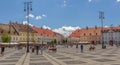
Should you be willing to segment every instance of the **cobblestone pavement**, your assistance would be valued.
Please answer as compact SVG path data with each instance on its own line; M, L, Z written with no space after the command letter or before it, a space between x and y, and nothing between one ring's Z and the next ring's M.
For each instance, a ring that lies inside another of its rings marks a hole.
M75 46L72 48L65 48L60 46L57 48L59 48L57 52L58 53L46 53L51 56L58 61L61 62L61 65L63 64L68 65L120 65L120 48L115 46L107 46L107 49L101 49L101 45L97 45L95 50L93 51L89 51L89 45L84 45L84 51L85 52L81 53L80 48L77 48L76 50Z
M57 52L49 52L48 50L44 50L43 55L40 54L40 52L37 56L36 53L26 53L26 50L24 49L19 50L13 49L6 49L5 54L5 56L1 57L0 58L0 65L120 65L120 48L115 46L111 47L113 46L107 46L107 48L105 49L101 49L101 45L97 45L95 50L93 51L89 51L88 48L89 50L89 45L84 45L84 51L85 52L81 53L80 48L77 48L76 50L75 46L71 48L72 47L66 48L62 46L57 46Z

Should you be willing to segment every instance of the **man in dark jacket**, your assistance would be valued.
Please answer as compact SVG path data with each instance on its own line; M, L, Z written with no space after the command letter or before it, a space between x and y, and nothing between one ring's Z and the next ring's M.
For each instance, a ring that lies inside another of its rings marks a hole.
M83 44L81 44L80 49L81 47L81 52L83 52Z
M5 47L3 45L1 48L1 55L4 56Z

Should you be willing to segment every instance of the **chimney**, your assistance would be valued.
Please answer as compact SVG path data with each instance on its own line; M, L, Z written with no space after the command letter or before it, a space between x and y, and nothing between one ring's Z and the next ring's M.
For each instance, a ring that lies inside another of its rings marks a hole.
M88 31L88 26L86 28Z
M95 29L97 29L97 26L95 26Z

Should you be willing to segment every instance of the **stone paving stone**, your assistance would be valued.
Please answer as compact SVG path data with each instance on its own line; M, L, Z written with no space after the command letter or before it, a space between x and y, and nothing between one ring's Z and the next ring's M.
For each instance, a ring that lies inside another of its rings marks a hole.
M44 58L44 56L30 56L30 58Z
M81 58L97 58L94 56L84 56Z
M73 59L69 57L60 57L56 59L62 59L60 60L67 59Z
M19 59L21 57L6 57L8 58L4 58L7 59Z
M109 62L114 61L116 60L106 59L92 59L98 62Z
M49 54L52 55L54 57L65 57L63 55L53 54Z
M79 56L83 54L81 54L74 54L72 55Z
M101 56L108 57L115 57L117 55L103 55Z
M39 60L37 61L44 60L48 60L45 58L33 58L35 59L30 59L30 61L36 61Z
M14 64L0 64L1 65L16 65Z
M0 60L0 63L11 62L17 62L19 60Z
M120 64L110 64L113 65L120 65Z
M67 64L81 64L86 63L86 62L75 60L77 61L62 61L65 62Z
M31 63L28 65L54 65L49 62L42 62L40 63Z

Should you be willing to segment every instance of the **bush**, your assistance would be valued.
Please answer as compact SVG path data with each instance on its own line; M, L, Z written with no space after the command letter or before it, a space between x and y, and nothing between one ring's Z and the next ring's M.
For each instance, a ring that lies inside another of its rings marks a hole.
M3 43L7 43L11 42L11 36L7 34L3 34L1 37Z

